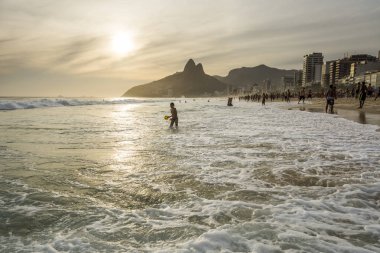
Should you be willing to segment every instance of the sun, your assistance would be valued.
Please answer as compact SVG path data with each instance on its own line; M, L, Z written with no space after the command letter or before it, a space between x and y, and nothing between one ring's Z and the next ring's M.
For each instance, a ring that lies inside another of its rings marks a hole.
M135 48L134 42L132 37L131 34L123 32L119 32L119 33L114 34L111 39L111 48L112 52L118 56L125 56L133 51Z

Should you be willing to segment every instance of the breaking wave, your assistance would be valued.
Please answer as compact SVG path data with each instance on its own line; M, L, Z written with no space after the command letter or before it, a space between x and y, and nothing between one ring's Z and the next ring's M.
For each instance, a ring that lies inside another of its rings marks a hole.
M116 98L108 99L94 98L96 99L74 98L70 99L66 98L37 98L32 99L28 98L22 99L12 99L0 100L0 110L32 109L37 108L52 107L75 106L102 105L127 104L131 104L149 102L154 102L153 100L149 100L124 98Z

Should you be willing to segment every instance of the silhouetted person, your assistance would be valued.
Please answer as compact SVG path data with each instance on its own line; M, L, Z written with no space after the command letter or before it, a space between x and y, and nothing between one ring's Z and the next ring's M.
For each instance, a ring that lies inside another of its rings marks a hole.
M174 103L172 103L174 102L170 103L170 109L171 115L170 119L171 123L170 124L170 128L173 128L174 123L177 129L178 127L178 117L176 108L174 107Z
M227 106L233 106L232 101L233 98L231 97L228 98Z
M367 85L366 87L365 82L362 82L361 89L360 87L359 102L359 108L363 108L365 100L366 100L367 92Z
M286 93L286 100L289 104L290 102L290 95L291 97L290 89L288 89Z
M327 112L328 108L329 104L331 107L331 112L333 112L333 108L335 99L336 97L336 93L334 88L331 84L327 92L326 93L326 105L325 110L327 114L328 110Z
M305 88L303 87L299 93L299 98L298 105L302 99L303 103L304 103L305 99Z
M262 96L262 105L265 105L266 97L266 93L263 93Z

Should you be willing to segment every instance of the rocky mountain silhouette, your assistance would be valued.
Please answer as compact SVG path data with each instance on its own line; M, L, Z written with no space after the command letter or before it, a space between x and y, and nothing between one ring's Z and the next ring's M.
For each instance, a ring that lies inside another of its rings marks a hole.
M190 59L185 66L183 72L178 72L172 75L162 78L162 79L145 84L133 87L122 95L126 97L182 97L180 96L192 97L213 96L226 94L227 88L226 84L209 75L204 72L203 67L201 63L195 64L194 60Z
M214 76L215 78L232 86L233 87L237 87L255 84L262 84L264 80L269 79L271 80L272 86L281 86L281 77L286 76L293 76L295 70L288 70L273 68L262 64L255 67L244 67L231 70L226 77Z

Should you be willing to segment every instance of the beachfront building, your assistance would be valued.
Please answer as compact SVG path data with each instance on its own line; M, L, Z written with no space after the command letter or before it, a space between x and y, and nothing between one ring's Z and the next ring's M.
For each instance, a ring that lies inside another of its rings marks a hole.
M351 67L351 64L354 62L348 58L343 58L345 59L340 59L336 61L335 78L336 79L340 79L349 76Z
M327 62L322 65L322 71L321 76L322 74L321 81L321 85L322 87L326 87L330 85L330 65L335 61L325 61Z
M374 88L379 88L380 86L380 71L372 71L374 72L369 72L365 73L365 77L364 79L368 85L370 82L371 84Z
M266 79L264 80L263 81L263 91L267 92L271 91L271 81L270 79Z
M366 72L369 72L376 71L380 70L380 62L378 61L374 62L366 62L352 63L351 66L350 77L354 77L358 75L360 75Z
M321 83L322 71L323 60L323 56L322 53L317 53L313 52L315 53L309 54L304 56L303 65L303 74L302 85L305 86L311 86L312 84Z
M365 54L359 54L355 55L351 55L349 58L351 61L356 62L375 62L377 61L377 57L371 55Z
M374 88L380 88L380 71L371 71L369 72L363 73L354 77L353 80L355 84L360 82L360 83L364 81L365 82L366 82L368 86L369 82Z
M352 55L348 57L334 61L330 63L329 80L329 84L341 84L352 83L354 77L358 67L360 64L364 65L377 62L377 57L366 54L358 54L356 55Z
M295 85L293 84L295 84L294 80L294 76L284 76L282 77L281 78L282 88L284 89L288 89L294 87Z
M294 71L293 77L294 81L294 85L295 87L300 86L302 85L303 71L304 70L298 70Z
M335 80L336 80L335 76L336 72L336 61L331 61L329 67L329 85L335 85Z

